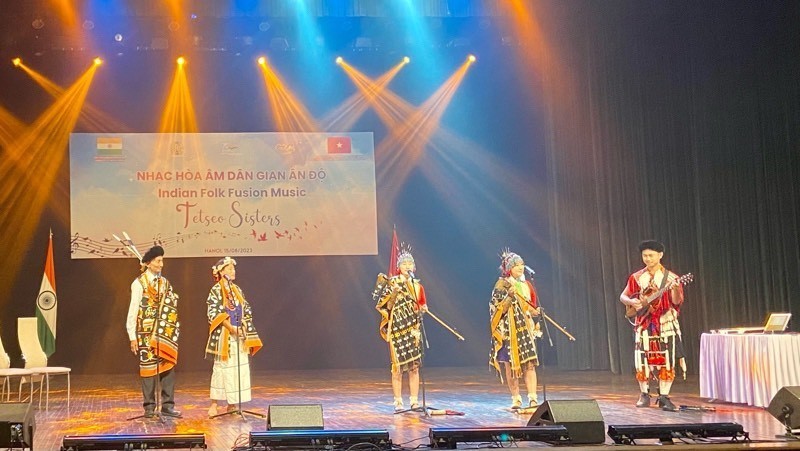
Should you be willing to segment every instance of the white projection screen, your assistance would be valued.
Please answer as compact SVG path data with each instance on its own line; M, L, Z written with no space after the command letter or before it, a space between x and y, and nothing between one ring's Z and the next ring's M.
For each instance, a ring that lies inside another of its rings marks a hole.
M373 133L294 133L90 134L74 133L70 139L71 254L73 259L131 257L113 237L125 231L142 253L154 244L162 245L170 257L234 256L367 255L377 255L376 193Z

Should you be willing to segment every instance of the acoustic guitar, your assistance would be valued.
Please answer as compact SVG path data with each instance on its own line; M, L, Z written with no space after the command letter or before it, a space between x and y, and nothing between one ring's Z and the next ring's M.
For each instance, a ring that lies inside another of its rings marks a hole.
M653 312L655 304L660 300L664 292L679 285L684 285L692 282L694 277L692 273L687 273L665 284L665 286L651 293L645 292L636 294L631 298L642 298L643 307L637 311L635 307L626 304L625 316L632 325L636 325L642 317Z

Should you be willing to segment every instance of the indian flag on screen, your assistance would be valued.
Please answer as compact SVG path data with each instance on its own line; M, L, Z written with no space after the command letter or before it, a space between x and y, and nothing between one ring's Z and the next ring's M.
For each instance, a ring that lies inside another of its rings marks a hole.
M123 152L123 142L122 137L96 137L96 151L95 160L100 161L120 161L124 159Z
M53 257L52 231L50 235L44 272L39 294L37 298L36 312L36 316L38 320L38 334L41 347L48 358L55 352L56 322L56 312L57 302L55 286L55 281Z

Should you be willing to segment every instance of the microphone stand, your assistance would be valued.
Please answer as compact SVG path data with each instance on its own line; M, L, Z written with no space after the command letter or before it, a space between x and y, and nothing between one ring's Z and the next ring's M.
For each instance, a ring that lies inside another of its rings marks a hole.
M154 377L155 379L154 397L155 403L152 417L157 418L160 423L165 423L165 419L161 412L161 376L159 372L160 348L160 340L156 340L156 373ZM155 276L156 282L156 290L159 300L158 309L156 313L156 317L153 324L153 329L151 333L151 341L155 335L157 328L159 319L163 305L163 301L165 293L162 293L161 286L161 277L160 273ZM148 418L147 413L141 415L135 416L127 419L127 421L143 418Z
M539 322L544 324L544 333L547 337L550 348L554 347L552 336L549 331L548 322L552 322L559 330L567 336L570 341L575 341L575 337L573 336L565 329L553 320L546 314L541 302L539 302L539 310L542 320ZM544 382L545 367L543 358L539 359L540 370L536 380L540 380L543 390L543 400L542 404L546 402L547 400L546 382ZM526 266L526 269L531 279L535 273L531 269ZM525 300L531 307L536 308L530 301Z
M241 383L240 346L240 339L243 335L244 329L242 326L244 311L244 305L241 305L242 311L242 317L238 319L239 324L236 328L237 332L236 341L236 355L237 377L237 398L238 400L237 409L224 412L210 417L211 419L232 414L238 415L245 420L244 413L261 418L265 418L265 415L257 412L242 409L241 392L242 394ZM231 284L231 280L226 277L224 277L227 281L228 287L227 294L224 289L224 285L221 278L220 283L223 298L227 295L231 301L232 305L236 306L236 300L233 295ZM228 342L223 345L228 346Z

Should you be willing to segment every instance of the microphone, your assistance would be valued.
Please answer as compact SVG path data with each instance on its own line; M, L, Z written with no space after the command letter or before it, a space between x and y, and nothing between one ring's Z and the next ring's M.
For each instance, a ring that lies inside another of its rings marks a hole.
M408 273L411 279L416 279L416 277L413 271L408 271Z
M535 271L533 269L526 265L524 265L525 270L531 275L534 275L535 273Z
M231 279L229 275L225 274L223 277L229 282L231 281Z

